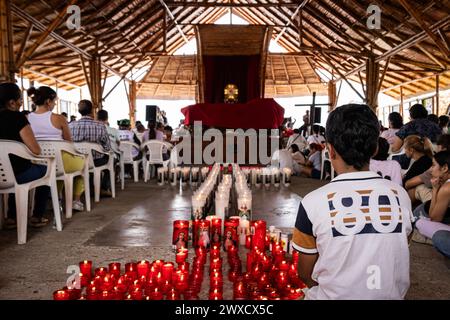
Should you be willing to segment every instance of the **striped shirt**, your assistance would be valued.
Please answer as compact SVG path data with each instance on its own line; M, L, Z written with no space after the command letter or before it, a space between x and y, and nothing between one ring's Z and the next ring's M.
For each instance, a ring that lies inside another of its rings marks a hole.
M88 116L83 116L80 120L72 122L68 125L71 131L73 142L90 142L97 143L101 145L105 151L111 151L111 146L109 136L105 126L103 123L96 121L92 118ZM102 155L94 152L94 158L97 159L102 157Z
M308 194L301 202L294 230L293 247L302 254L317 254L318 258L312 273L312 279L319 284L311 288L306 294L306 299L373 299L403 299L409 287L409 250L407 237L412 232L411 219L411 202L406 191L396 183L383 179L375 173L369 172L342 173L327 185Z

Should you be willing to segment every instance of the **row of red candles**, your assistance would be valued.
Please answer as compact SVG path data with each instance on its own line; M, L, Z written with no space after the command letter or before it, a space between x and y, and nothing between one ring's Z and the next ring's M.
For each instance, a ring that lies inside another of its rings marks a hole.
M187 249L181 249L185 254L185 258L178 263L178 267L176 269L174 263L161 260L156 260L151 263L145 260L138 263L127 263L125 266L125 273L121 275L121 263L113 263L109 264L108 268L104 267L98 268L92 274L92 261L86 261L80 262L80 285L82 289L65 288L54 292L54 300L76 300L80 299L95 300L161 300L165 298L168 300L179 300L182 293L185 300L198 299L198 295L200 291L203 278L203 271L206 261L206 257L195 257L192 264L192 274L189 273L190 265L186 260L187 256ZM85 287L85 293L82 297L82 291Z
M195 249L196 255L193 260L191 273L189 273L190 266L187 260L188 250L184 248L177 250L176 259L177 267L171 262L165 262L159 259L153 262L143 261L139 263L126 263L125 268L125 274L121 275L121 263L111 263L108 268L97 268L92 275L92 261L80 261L80 282L82 288L86 288L86 293L82 297L82 289L63 288L54 293L54 300L74 300L78 299L99 300L120 300L124 299L135 300L161 300L165 297L169 300L179 300L182 293L185 300L198 299L203 279L204 268L207 258L207 248L199 247ZM242 263L239 257L238 247L232 246L227 250L229 268L228 279L234 284L233 299L237 300L252 299L299 299L304 295L302 290L305 286L298 277L297 271L298 265L298 255L295 251L290 262L287 258L280 244L272 244L272 250L269 256L266 250L270 245L269 239L265 238L261 249L261 243L252 246L254 236L250 236L245 246L252 249L247 254L246 272L242 272ZM210 285L209 300L223 300L223 283L221 246L213 245L210 251Z

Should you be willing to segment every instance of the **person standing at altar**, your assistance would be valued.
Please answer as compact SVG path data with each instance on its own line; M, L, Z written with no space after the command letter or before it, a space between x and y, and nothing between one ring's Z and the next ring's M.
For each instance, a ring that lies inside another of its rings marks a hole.
M304 123L299 129L301 135L306 138L309 136L310 118L309 111L306 111L306 115L304 115L303 120Z

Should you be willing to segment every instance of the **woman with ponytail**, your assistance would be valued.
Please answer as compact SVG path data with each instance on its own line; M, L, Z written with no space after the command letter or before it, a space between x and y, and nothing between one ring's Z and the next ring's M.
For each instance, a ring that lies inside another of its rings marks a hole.
M37 154L41 154L41 148L37 142L26 116L19 111L23 102L22 94L18 86L13 83L0 83L0 139L11 140L25 144L32 153ZM16 179L19 184L27 183L41 178L46 174L47 168L46 166L34 164L30 161L10 154L11 162ZM35 227L40 227L48 224L48 219L43 217L46 210L47 201L49 194L49 187L36 187L34 212L29 224ZM16 206L14 194L10 194L8 201L8 208L6 224L6 228L10 229L16 227Z
M403 179L404 184L409 180L427 171L432 165L432 157L433 157L431 141L427 138L422 137L417 135L410 135L405 139L404 148L406 156L414 161L410 168L405 175Z
M36 106L36 110L32 113L28 115L28 120L35 135L38 141L46 141L50 140L59 141L67 141L72 142L72 136L68 125L67 120L64 116L56 114L52 112L56 105L57 95L55 91L49 87L45 86L37 88L32 87L27 90L28 95ZM84 166L84 159L78 156L75 156L66 152L62 152L62 157L65 171L69 173L82 170ZM74 194L73 209L79 211L84 211L84 205L80 200L84 190L84 185L82 177L76 177L74 181ZM60 192L63 187L62 182L58 182L58 188Z

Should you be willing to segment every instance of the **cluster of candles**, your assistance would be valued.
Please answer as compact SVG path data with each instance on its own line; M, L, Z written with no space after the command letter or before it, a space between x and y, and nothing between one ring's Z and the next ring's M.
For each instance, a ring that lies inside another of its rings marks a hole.
M180 182L182 186L186 186L188 183L195 188L200 182L205 181L209 171L209 167L201 167L203 168L195 167L182 167L166 168L162 167L157 169L157 173L158 185L162 186L169 182L173 186L177 186Z
M232 186L232 176L229 174L225 174L222 176L222 180L218 186L215 195L215 214L219 217L224 221L225 218L228 214L228 210L230 206L230 194Z
M185 300L197 297L190 289L194 283L197 289L197 280L192 282L189 272L189 264L186 260L188 253L188 249L180 249L177 255L177 268L173 262L166 262L162 260L156 260L151 263L144 260L138 263L132 262L125 264L125 273L121 274L121 263L110 263L108 267L102 267L96 268L93 273L93 266L92 261L83 261L79 263L80 269L80 289L64 287L63 289L55 291L53 295L54 300L160 300L164 299L171 300L180 300L182 293Z
M203 182L196 191L192 194L192 219L199 219L203 218L204 209L208 204L211 200L212 194L217 184L221 168L220 164L215 164L211 169ZM202 173L203 176L203 170Z
M263 185L268 189L272 185L277 188L279 187L282 182L285 187L289 187L291 182L292 170L289 168L285 168L281 169L277 168L255 168L251 169L244 169L243 171L247 178L249 184L259 188Z
M246 268L247 272L241 277L238 277L234 283L234 299L281 300L296 300L304 298L303 289L307 287L300 279L298 275L298 260L299 256L297 252L293 252L291 259L288 259L280 243L270 243L270 237L265 237L265 247L262 251L258 246L253 245L251 240L249 244L251 249L247 254ZM266 250L271 246L273 250Z

